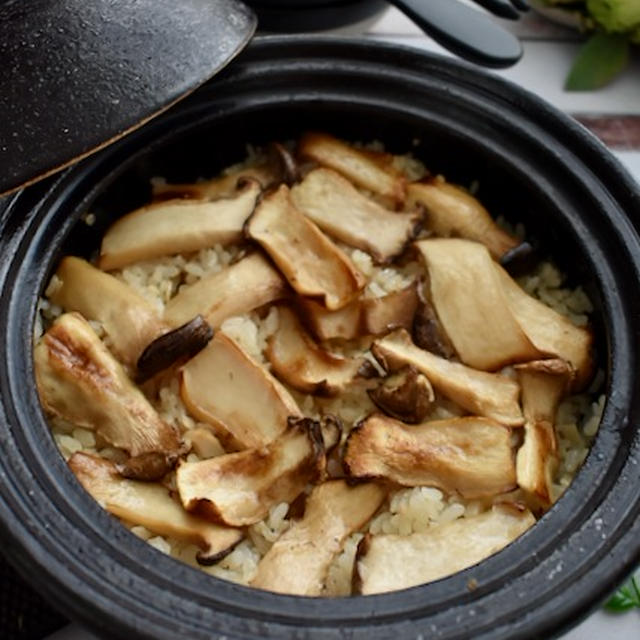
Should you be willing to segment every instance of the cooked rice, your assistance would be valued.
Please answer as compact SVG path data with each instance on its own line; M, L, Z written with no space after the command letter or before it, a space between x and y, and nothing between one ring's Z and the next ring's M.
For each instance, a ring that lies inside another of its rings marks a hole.
M362 530L350 536L330 567L323 595L342 596L350 594L356 548L365 532L407 535L457 519L475 515L491 507L491 501L472 501L450 496L435 488L418 487L398 490L390 496L385 506ZM134 264L112 273L139 293L160 311L181 288L220 271L241 256L241 248L216 246L186 256L178 255ZM290 524L287 503L272 508L264 520L247 528L247 536L227 557L212 567L201 567L196 561L197 547L158 536L145 528L125 523L133 533L159 550L211 575L246 585L255 574L260 559ZM563 493L587 455L590 443L597 431L606 398L600 394L605 376L599 371L588 392L566 398L559 407L556 420L560 459L554 485L554 501ZM577 325L584 326L594 307L580 286L574 289L563 287L564 275L550 262L544 262L532 273L519 280L520 285L529 293L568 317ZM346 432L375 408L365 391L368 382L357 382L338 398L319 398L289 389L305 415L316 418L326 412L340 416ZM380 297L408 286L424 270L416 260L400 267L379 267L364 251L342 246L367 279L366 296ZM227 319L220 328L235 340L254 358L268 367L264 353L268 338L278 327L278 311L273 307L266 315L255 312ZM148 397L163 419L185 434L198 427L209 428L190 417L180 397L178 378L175 372L165 377L161 388L148 391ZM55 419L51 421L54 440L66 460L76 451L95 453L114 461L126 460L125 453L97 441L94 433ZM45 298L40 301L35 330L36 338L63 311ZM423 164L409 156L399 156L393 164L413 181L427 174ZM332 344L331 351L347 355L364 355L376 363L368 350L369 340ZM437 404L428 419L446 418L464 414L454 403L439 397ZM237 170L262 160L259 150L249 149L249 160L226 170ZM329 474L340 475L341 469L335 460L329 460ZM520 238L524 237L524 226L518 225L509 230ZM58 284L54 275L45 295L49 295ZM104 340L104 333L97 323L92 324ZM191 451L188 460L199 460L198 456ZM221 446L216 454L224 453Z

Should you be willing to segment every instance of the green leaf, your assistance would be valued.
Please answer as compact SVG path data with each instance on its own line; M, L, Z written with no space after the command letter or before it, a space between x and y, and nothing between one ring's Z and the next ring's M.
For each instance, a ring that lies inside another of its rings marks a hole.
M623 612L633 608L640 608L640 592L634 576L631 581L623 586L606 602L605 607L608 610L612 612Z
M606 85L628 65L630 45L627 36L620 34L611 34L597 33L590 38L579 51L565 84L565 88L570 91L585 91L597 89Z

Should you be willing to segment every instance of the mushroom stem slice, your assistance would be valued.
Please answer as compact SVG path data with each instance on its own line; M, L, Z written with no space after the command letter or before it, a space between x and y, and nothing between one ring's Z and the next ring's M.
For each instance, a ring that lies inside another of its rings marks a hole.
M379 508L385 497L387 491L372 483L350 487L344 480L334 480L315 487L307 499L304 517L289 528L274 544L259 563L257 573L251 582L251 586L275 592L295 595L320 596L329 567L335 556L341 551L348 536L363 526Z
M172 327L179 327L200 314L214 329L218 327L229 317L245 313L288 295L289 291L286 282L279 273L262 254L255 252L219 272L203 278L194 284L182 287L176 296L167 303L164 314L165 321Z
M515 367L521 384L523 411L526 420L524 430L524 442L517 452L516 469L519 487L524 491L533 507L547 509L553 501L552 484L558 461L558 447L554 424L556 412L562 396L566 393L574 373L572 367L563 360L555 359L527 363Z
M414 367L408 366L389 376L376 388L368 390L368 394L375 405L387 414L404 422L414 424L420 423L427 415L435 399L434 391L428 379L417 371Z
M157 338L147 346L138 360L136 381L140 384L179 361L183 359L188 359L194 356L206 346L213 336L213 330L203 317L198 315L191 321Z
M468 240L439 238L420 241L416 245L426 264L429 276L431 298L438 317L462 362L474 368L492 371L513 363L537 359L543 355L534 345L513 316L499 278L496 274L493 261L485 246Z
M299 168L295 159L290 151L282 144L278 142L271 142L268 148L271 163L280 168L281 181L290 186L298 182L301 177Z
M318 168L307 174L302 182L291 190L291 198L295 206L330 236L351 246L356 247L370 254L377 263L386 263L402 252L419 231L422 217L420 213L396 213L386 209L361 193L349 181L330 169Z
M345 254L292 204L288 187L283 184L276 190L263 196L245 227L247 235L258 242L269 254L287 279L294 290L301 295L318 298L327 309L334 310L344 307L366 284L365 278Z
M403 205L406 195L406 179L399 174L384 169L365 152L354 148L339 140L329 135L320 133L309 133L304 135L299 144L299 154L303 157L311 159L322 165L338 172L355 184L381 196L395 206Z
M305 418L295 418L290 421L290 428L276 440L263 447L225 455L198 462L184 462L177 468L176 481L182 503L186 510L195 512L215 522L232 526L246 526L262 520L272 506L282 502L290 502L300 494L308 483L320 481L325 473L326 461L322 435L319 423Z
M76 453L68 460L69 467L87 492L111 514L134 525L141 525L157 535L166 536L197 545L201 550L197 560L203 564L212 564L224 558L243 539L243 532L238 529L219 526L193 515L186 513L180 504L172 498L166 488L158 484L141 482L120 477L113 463L102 458L82 453Z
M553 423L560 402L568 390L575 375L573 368L569 363L561 359L548 359L528 362L514 366L522 389L522 401L524 417L528 422L535 422L544 421Z
M462 189L446 182L436 180L429 183L415 183L408 186L408 205L412 207L421 206L426 210L425 227L439 236L456 236L482 243L497 261L506 253L520 244L518 239L510 235L497 226L487 211L477 199Z
M472 566L501 550L535 524L535 519L531 512L515 504L506 503L494 507L489 511L436 526L423 533L415 533L408 536L390 535L366 536L360 543L356 558L356 571L355 580L356 592L365 595L394 591L434 581Z
M553 355L571 364L575 370L575 377L572 382L572 389L577 392L585 387L593 375L594 365L591 351L593 340L593 335L591 329L576 326L567 318L526 293L509 275L501 266L494 264L508 302L510 310L533 344L542 352Z
M348 476L355 478L383 478L403 486L431 486L440 488L449 493L458 493L466 498L492 497L516 487L516 475L510 429L487 418L467 417L433 421L410 427L385 415L373 414L360 423L348 436L343 462Z
M476 370L459 363L452 362L416 347L407 332L402 328L374 342L371 348L372 353L385 369L392 372L406 365L411 365L426 376L436 390L471 413L492 419L508 426L522 426L524 419L519 404L520 387L518 383L502 375Z
M262 164L251 167L247 167L224 175L200 182L176 184L153 184L153 196L155 201L181 198L186 199L213 200L232 197L237 191L238 183L244 181L255 181L264 189L275 183L279 180L279 173L276 167L270 164Z
M189 412L198 419L212 425L225 448L245 449L264 446L274 440L286 429L288 416L301 416L299 408L287 390L260 364L251 358L237 343L222 332L218 332L208 346L181 368L181 396Z
M124 449L133 457L152 452L175 457L182 449L181 441L175 430L162 420L146 398L127 376L123 368L108 351L86 320L78 314L69 313L61 315L34 348L34 359L37 387L45 410L76 425L93 430L113 446Z
M99 263L100 268L107 270L116 269L138 261L147 260L163 256L195 251L218 244L224 245L239 241L243 236L243 225L253 210L262 188L257 181L245 181L234 197L212 201L170 200L153 203L136 210L117 220L107 231L102 240Z
M49 294L50 301L68 311L78 312L88 319L101 323L111 342L114 353L125 364L134 366L139 356L149 343L169 329L149 302L143 298L130 287L109 274L103 272L84 260L76 257L65 257L61 262L55 275L54 284Z
M311 300L301 298L298 302L300 313L316 336L321 340L337 338L348 340L367 335L378 335L397 328L411 329L418 303L417 284L413 283L405 288L378 298L359 298L337 311L329 311L321 305Z
M422 349L429 351L443 358L450 359L456 357L456 353L448 337L441 324L436 312L425 291L426 283L418 283L417 288L418 303L415 312L412 330L413 339L416 345Z
M335 396L345 389L358 375L365 359L344 358L332 355L320 348L304 330L293 311L281 305L278 309L279 325L277 331L269 338L265 356L270 362L275 375L283 381L299 391L322 396Z
M414 282L402 289L377 298L362 298L362 311L360 335L378 335L399 328L411 329L414 319L418 304L418 283Z

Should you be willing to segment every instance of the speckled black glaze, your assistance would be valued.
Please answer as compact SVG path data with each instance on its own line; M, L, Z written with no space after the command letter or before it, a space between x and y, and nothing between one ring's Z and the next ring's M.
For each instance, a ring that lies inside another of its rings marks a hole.
M105 638L188 640L220 639L379 640L385 638L456 640L521 640L554 637L598 605L640 559L640 339L638 283L640 279L640 194L637 186L605 148L574 121L523 90L469 66L414 50L372 43L325 39L258 39L231 67L170 111L88 160L7 200L0 216L0 399L0 539L11 561L52 603ZM385 595L332 600L275 595L216 580L164 556L129 533L83 491L58 454L41 411L33 383L32 332L36 304L60 256L68 252L90 255L109 222L149 196L149 177L163 175L175 182L209 175L244 156L246 143L294 137L306 129L325 129L354 140L382 139L394 153L411 149L433 169L464 185L479 179L479 196L492 212L523 221L540 246L549 250L573 279L584 283L594 303L599 361L606 371L608 397L602 423L590 454L571 487L537 525L503 551L476 566L435 583ZM80 219L89 207L96 215L96 225L88 227Z
M213 76L245 46L255 29L255 16L242 4L233 0L48 0L0 0L0 193L6 192L77 159L144 122Z

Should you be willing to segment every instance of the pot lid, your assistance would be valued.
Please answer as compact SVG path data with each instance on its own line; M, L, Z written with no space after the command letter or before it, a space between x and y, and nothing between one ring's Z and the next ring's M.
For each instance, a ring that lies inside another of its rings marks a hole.
M190 93L229 63L248 43L256 29L256 18L249 8L235 0L146 0L0 0L0 194L6 193L44 177L90 154L145 123Z

